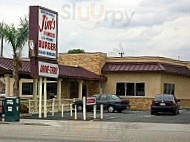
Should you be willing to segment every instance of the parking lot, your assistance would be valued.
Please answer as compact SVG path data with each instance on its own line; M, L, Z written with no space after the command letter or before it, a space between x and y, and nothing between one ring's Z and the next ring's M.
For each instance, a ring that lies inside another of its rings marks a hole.
M100 118L100 114L101 113L97 112L97 119L95 120L93 118L93 113L91 112L87 112L87 120L91 121L99 121L118 122L137 122L156 123L160 123L179 124L190 124L190 109L181 109L179 114L178 115L166 114L150 115L150 112L148 111L124 111L121 113L109 113L105 112L104 114L104 118L102 121ZM47 118L43 118L41 119L52 120L74 120L74 112L72 117L71 117L69 112L65 112L63 118L61 117L61 113L55 113L55 116L52 116L50 112ZM30 119L38 119L38 114L34 114L31 116L27 117L23 117L23 118ZM77 120L82 120L83 116L81 112L80 111L77 115Z

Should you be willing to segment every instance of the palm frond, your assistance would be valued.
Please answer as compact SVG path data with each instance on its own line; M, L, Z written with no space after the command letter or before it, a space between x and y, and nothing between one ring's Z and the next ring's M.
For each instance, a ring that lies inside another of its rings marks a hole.
M17 40L17 45L15 45L19 48L22 48L25 44L28 39L29 28L29 24L27 18L25 17L24 19L20 19L20 28L19 26L17 34L17 38L18 42Z
M14 25L10 25L12 26L7 26L6 29L5 37L8 43L10 43L12 45L13 51L16 51L16 41L17 41L16 37L17 31Z
M3 38L5 36L6 30L7 25L2 21L1 23L0 21L0 38Z

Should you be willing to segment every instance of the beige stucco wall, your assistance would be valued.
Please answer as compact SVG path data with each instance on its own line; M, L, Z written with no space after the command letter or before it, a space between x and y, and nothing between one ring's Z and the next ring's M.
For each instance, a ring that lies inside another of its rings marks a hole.
M13 89L14 79L12 78L10 78L10 96L13 96Z
M88 81L88 97L90 97L94 95L95 94L99 94L100 92L100 83L97 81Z
M103 65L104 65L106 60L107 54L103 53L83 53L71 54L61 53L60 55L59 53L58 63L61 65L76 66L80 66L84 68L97 74L101 74L101 69Z
M161 76L162 88L162 92L164 92L164 83L170 83L175 84L175 96L180 99L190 99L190 77L186 76L178 75L166 74L162 74Z
M106 93L115 94L116 92L116 83L119 82L145 82L145 96L133 96L123 97L122 95L122 98L127 99L130 101L131 109L134 110L149 110L150 108L151 102L155 95L164 93L164 83L171 83L175 84L175 97L181 100L180 105L183 106L190 106L190 77L186 76L169 74L163 73L109 73L104 75L109 79L106 80L108 81L104 83L103 88L103 92Z
M116 83L119 82L144 82L145 84L145 97L153 98L156 94L160 94L161 92L161 74L159 73L109 73L104 75L108 78L107 80L104 84L103 87L103 91L104 93L108 93L115 94L116 92Z

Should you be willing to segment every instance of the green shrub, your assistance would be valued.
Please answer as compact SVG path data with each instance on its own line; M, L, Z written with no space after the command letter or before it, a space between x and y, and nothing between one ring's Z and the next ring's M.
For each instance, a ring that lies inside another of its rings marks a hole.
M29 113L29 109L26 105L22 104L20 105L21 113Z
M86 52L82 49L72 49L74 50L69 50L68 53L71 54L80 53L84 53Z

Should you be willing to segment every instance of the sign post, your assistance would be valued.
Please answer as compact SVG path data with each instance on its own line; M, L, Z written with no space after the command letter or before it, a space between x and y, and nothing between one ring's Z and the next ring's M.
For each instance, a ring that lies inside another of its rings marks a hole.
M94 117L95 120L96 118L96 97L88 97L86 100L86 105L93 105Z
M83 120L86 120L86 97L83 97Z
M96 97L88 97L86 101L86 105L96 105Z
M39 103L39 118L41 118L42 108L42 84L43 76L45 79L45 83L44 87L46 86L46 78L58 78L59 76L59 66L57 61L58 53L57 40L58 42L58 13L56 12L43 7L37 6L30 6L29 23L29 47L30 65L31 71L30 73L32 77L38 77L40 78L39 93L39 98L40 96ZM44 101L48 101L46 99L46 94L45 87L44 89L44 97L45 97ZM46 110L46 102L44 102L44 110ZM46 111L44 111L44 117L46 117Z

